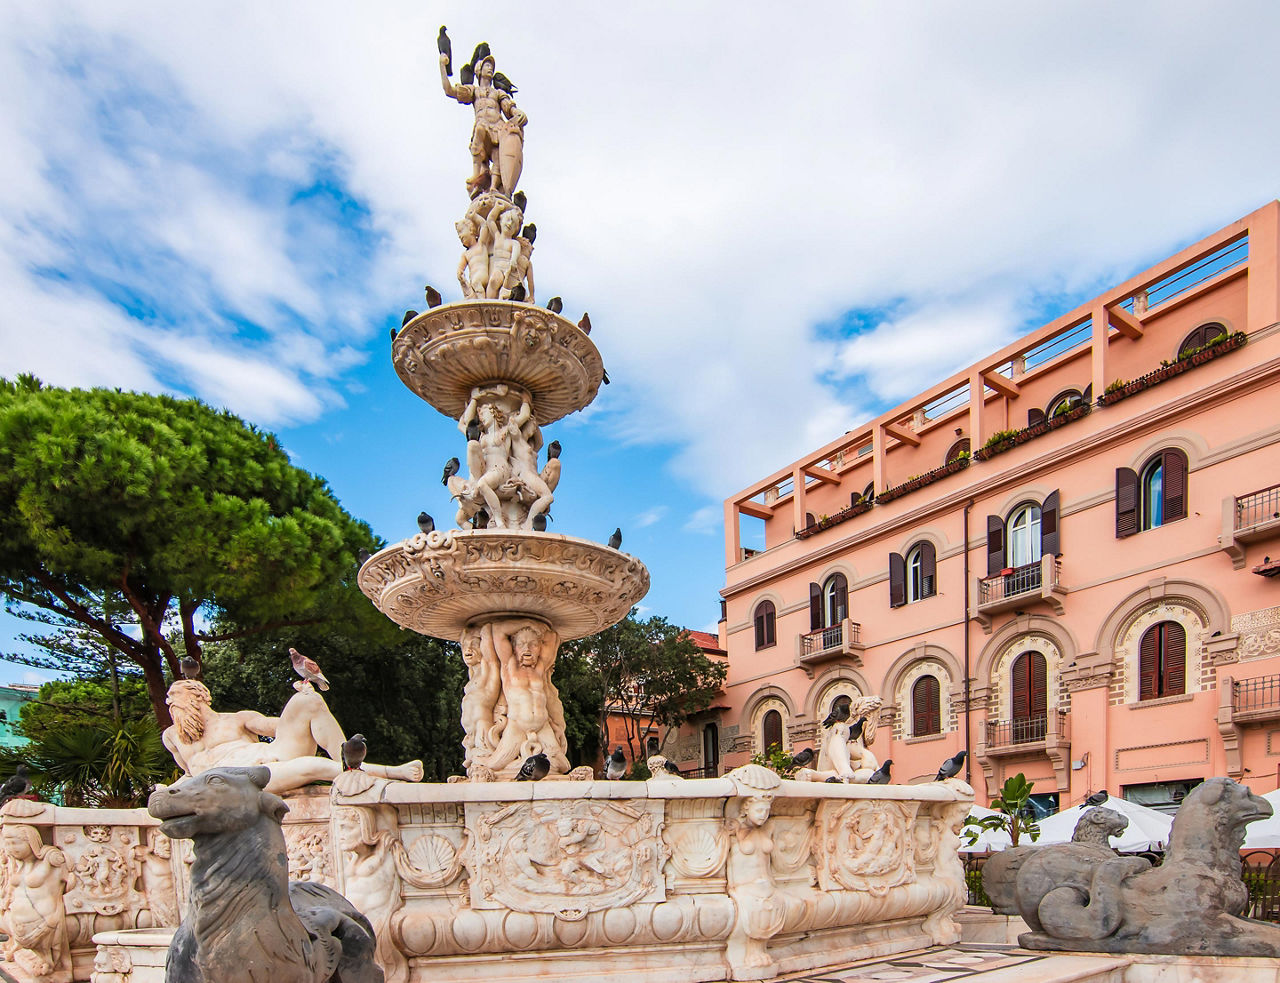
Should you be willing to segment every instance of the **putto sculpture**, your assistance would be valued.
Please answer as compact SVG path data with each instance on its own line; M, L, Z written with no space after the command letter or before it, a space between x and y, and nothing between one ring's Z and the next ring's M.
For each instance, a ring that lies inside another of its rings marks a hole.
M1247 823L1272 815L1270 803L1229 778L1212 778L1193 789L1183 801L1175 818L1163 866L1154 869L1145 858L1102 856L1097 846L1074 844L1038 848L1024 862L1016 877L1017 908L1032 931L1018 937L1025 948L1086 951L1280 957L1280 926L1241 917L1248 906L1248 891L1241 877L1240 849Z

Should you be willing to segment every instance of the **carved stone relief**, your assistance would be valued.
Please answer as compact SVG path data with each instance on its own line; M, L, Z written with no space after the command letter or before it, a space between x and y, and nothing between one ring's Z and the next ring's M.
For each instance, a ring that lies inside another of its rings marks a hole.
M892 887L915 882L915 837L910 834L918 803L874 800L858 800L847 803L825 802L819 807L818 820L820 845L817 851L819 886L824 890L848 889L868 892L882 898Z
M65 907L68 914L90 913L113 916L128 910L139 910L146 907L145 896L136 888L140 882L141 870L137 858L140 846L137 828L103 825L90 825L79 828L62 829L59 840L75 878L65 897Z

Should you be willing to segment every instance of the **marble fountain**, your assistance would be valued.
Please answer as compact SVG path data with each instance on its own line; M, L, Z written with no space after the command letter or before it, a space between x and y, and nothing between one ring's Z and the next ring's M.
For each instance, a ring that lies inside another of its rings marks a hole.
M546 531L545 517L560 479L559 444L545 444L541 429L592 403L605 372L586 317L579 324L535 302L531 257L536 230L525 222L526 198L518 190L526 116L494 81L494 60L483 45L455 82L445 55L440 56L444 93L475 110L469 207L456 227L464 250L459 266L462 300L446 304L429 288L427 311L408 317L393 343L394 367L405 386L457 423L465 448L446 477L458 528L425 531L383 549L362 564L358 584L380 611L405 628L459 642L469 674L462 705L466 773L442 784L405 781L366 770L342 772L329 787L306 785L286 792L285 834L291 876L335 886L368 916L377 933L377 957L389 983L567 979L676 983L749 979L956 942L966 886L956 847L974 792L958 780L911 786L785 780L754 764L716 778L608 782L568 765L562 705L550 677L560 642L592 634L620 621L648 590L649 575L641 561L611 546ZM11 937L3 969L27 981L153 983L163 979L164 949L184 908L190 840L167 842L145 810L76 810L16 801L2 810L5 863L1 916ZM513 781L527 758L546 754L548 775L540 781ZM300 682L300 698L320 699Z

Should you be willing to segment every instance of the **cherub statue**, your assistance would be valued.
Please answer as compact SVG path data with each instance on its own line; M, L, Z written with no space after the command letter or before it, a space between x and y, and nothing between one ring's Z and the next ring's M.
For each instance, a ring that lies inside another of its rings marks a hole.
M457 274L464 296L473 299L485 299L490 273L490 254L492 242L492 229L477 216L469 212L467 217L460 221L455 226L464 249Z

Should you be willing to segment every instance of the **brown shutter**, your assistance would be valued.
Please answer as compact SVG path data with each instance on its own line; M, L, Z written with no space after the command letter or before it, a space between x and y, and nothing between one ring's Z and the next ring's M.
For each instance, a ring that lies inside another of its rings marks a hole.
M1163 680L1162 695L1170 696L1183 694L1186 690L1186 639L1185 630L1179 622L1164 622L1161 626L1163 635L1161 639Z
M928 597L936 594L936 551L934 546L931 542L925 541L920 544L922 583L921 597Z
M1158 651L1160 630L1158 625L1148 629L1141 638L1139 650L1139 700L1154 699L1158 695L1158 682L1157 678L1158 664Z
M759 650L765 647L765 607L762 603L756 610L754 621L755 637L755 649Z
M1185 518L1187 514L1187 459L1180 450L1171 449L1163 452L1163 511L1162 524Z
M762 750L767 755L770 748L776 745L780 750L783 746L782 731L782 716L777 710L770 710L765 713L763 721L762 734L764 746Z
M1136 472L1129 468L1116 468L1116 538L1124 538L1138 532L1138 514L1139 480Z
M856 506L861 502L862 498L861 494L856 491L852 491L850 497L850 507Z
M1013 720L1025 720L1030 716L1031 694L1031 669L1030 662L1032 653L1026 652L1018 656L1013 665L1011 673L1011 707Z
M806 529L812 527L816 525L816 521L815 516L811 513L806 513L805 522L806 520Z
M992 515L987 517L987 577L998 575L1005 565L1005 526L1002 517Z
M1054 490L1045 499L1041 509L1041 555L1060 555L1060 524L1059 520L1060 506L1060 495L1058 490Z
M1028 413L1028 427L1033 426L1045 422L1046 416L1045 412L1038 408L1031 408Z
M834 586L833 599L835 609L832 613L833 621L831 627L844 618L848 617L848 590L846 577L842 573L837 573L832 578Z
M898 607L906 604L906 574L904 556L893 551L889 556L890 607Z
M809 590L810 598L810 631L816 631L823 628L822 593L820 585L811 582Z
M912 709L913 715L912 736L921 736L940 732L940 687L937 679L932 676L923 676L914 684L912 692Z
M1045 657L1039 652L1027 653L1030 657L1031 678L1030 683L1030 711L1032 717L1043 717L1047 711L1047 666Z
M768 647L776 644L776 608L772 602L766 602L767 606L765 617L765 640Z
M1084 390L1082 396L1082 403L1086 405L1093 403L1093 395L1092 382Z

